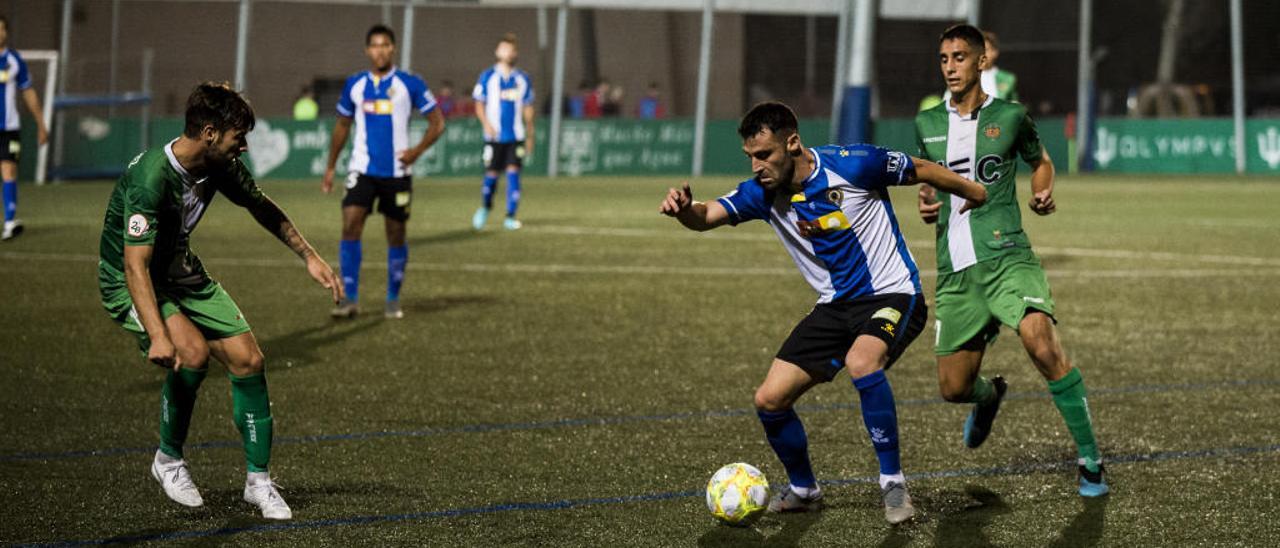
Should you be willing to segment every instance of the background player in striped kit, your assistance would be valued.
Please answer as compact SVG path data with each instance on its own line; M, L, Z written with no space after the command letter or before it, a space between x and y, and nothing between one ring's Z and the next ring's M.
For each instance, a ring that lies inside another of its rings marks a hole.
M741 183L735 191L713 202L694 202L687 182L681 190L671 189L659 209L686 227L700 231L760 218L771 225L806 279L819 294L817 306L795 328L779 350L754 400L768 441L786 469L791 485L778 491L768 508L773 512L818 510L823 498L809 461L807 436L793 405L810 388L833 379L841 368L847 369L860 396L862 416L880 465L880 483L886 519L892 524L907 520L914 514L900 463L896 406L885 372L923 328L927 316L917 270L894 215L886 187L925 181L971 199L963 208L979 205L986 199L986 189L930 162L917 163L905 154L867 145L803 147L794 113L780 102L756 104L744 117L738 129L755 176Z
M331 193L338 157L346 143L353 121L356 131L342 205L343 217L340 264L347 297L330 314L336 318L351 318L358 314L359 272L362 260L362 234L365 221L377 202L377 210L384 215L388 250L388 276L384 315L388 318L403 318L399 298L407 261L406 229L412 198L411 166L444 132L445 122L427 85L421 78L395 68L392 61L395 51L394 31L383 25L375 25L366 34L365 52L372 65L370 70L353 75L348 79L337 106L338 118L334 127L322 190ZM408 124L414 110L427 116L429 125L420 142L414 146L409 145Z
M26 64L16 51L10 49L8 44L9 24L7 18L0 14L0 93L2 100L0 107L0 177L3 181L4 224L0 239L8 240L21 234L24 224L16 218L17 202L17 178L20 149L20 118L16 107L17 97L20 93L24 103L32 115L37 127L37 140L40 145L47 143L48 135L42 116L41 105L32 84Z
M1008 386L1000 376L990 380L979 375L986 346L995 340L1001 323L1017 331L1032 362L1046 380L1053 399L1078 447L1079 493L1086 498L1108 494L1081 373L1069 362L1055 330L1054 305L1045 273L1022 227L1015 180L1018 157L1032 166L1030 209L1039 215L1051 214L1056 208L1053 198L1054 167L1024 106L988 95L980 84L980 68L984 62L984 35L971 25L957 25L947 29L940 38L941 69L952 98L916 116L917 137L921 155L986 186L991 194L987 207L969 213L957 207L962 199L944 193L936 203L931 191L921 188L919 208L925 222L937 222L938 267L936 324L939 385L943 397L950 402L975 404L962 430L966 446L976 449L986 439Z
M516 218L521 192L520 172L525 158L531 158L534 148L534 115L532 82L528 74L514 66L518 55L516 36L508 34L500 39L495 50L496 63L481 74L474 89L475 113L482 125L485 138L483 156L486 166L482 190L482 205L473 216L473 229L482 230L487 222L499 173L505 170L507 179L507 207L504 228L511 230L519 229L523 225Z

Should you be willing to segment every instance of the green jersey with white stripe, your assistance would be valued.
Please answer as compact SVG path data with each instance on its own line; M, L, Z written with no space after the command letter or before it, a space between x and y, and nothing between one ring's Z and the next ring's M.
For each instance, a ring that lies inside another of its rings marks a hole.
M915 120L918 147L922 158L935 161L962 176L987 186L988 199L984 206L959 215L964 198L939 191L938 196L942 203L937 226L937 260L939 273L958 272L979 262L994 258L1015 249L1031 247L1022 227L1020 208L1016 194L1015 176L1018 156L1029 163L1040 160L1043 148L1035 126L1023 105L988 96L988 100L970 115L961 117L948 102L919 113Z
M250 208L266 199L247 168L237 159L225 168L198 178L187 172L173 155L171 143L160 149L150 149L134 158L116 184L107 207L100 243L99 282L102 287L124 286L124 246L152 245L151 278L156 287L193 286L207 283L209 279L200 260L190 249L190 237L216 193L221 193L237 205Z

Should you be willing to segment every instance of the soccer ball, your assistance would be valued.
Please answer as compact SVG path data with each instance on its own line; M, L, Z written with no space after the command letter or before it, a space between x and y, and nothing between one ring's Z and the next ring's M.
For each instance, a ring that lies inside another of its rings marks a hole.
M722 522L731 525L745 525L766 509L769 488L767 480L762 472L749 464L735 463L720 468L711 478L706 489L706 503L713 516Z

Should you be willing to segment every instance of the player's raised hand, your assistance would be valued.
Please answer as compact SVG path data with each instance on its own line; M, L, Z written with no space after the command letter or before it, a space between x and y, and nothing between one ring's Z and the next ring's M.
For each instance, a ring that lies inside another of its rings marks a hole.
M147 353L148 360L160 367L176 371L181 365L181 359L174 344L168 337L162 336L152 338L150 346Z
M931 185L920 185L918 196L918 211L923 221L927 224L932 224L938 221L942 204L937 198L936 190Z
M306 264L309 274L314 280L325 288L331 290L331 296L335 304L340 302L345 296L345 292L341 281L328 264L317 254L312 253L307 259Z
M662 214L674 217L690 207L693 201L690 186L686 180L680 190L670 188L660 207L660 211Z
M1051 194L1051 190L1045 190L1034 194L1029 202L1029 206L1032 211L1041 216L1048 215L1056 211L1056 204L1053 199Z
M326 168L322 181L321 187L322 193L328 194L332 192L333 188L333 181L335 174L335 168Z

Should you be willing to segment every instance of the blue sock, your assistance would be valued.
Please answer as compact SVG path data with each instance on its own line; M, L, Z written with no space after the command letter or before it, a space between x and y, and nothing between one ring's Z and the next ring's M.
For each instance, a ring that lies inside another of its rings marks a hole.
M395 247L388 247L388 268L387 301L395 301L399 300L401 286L405 275L405 271L408 255L408 251L407 244Z
M793 409L780 412L756 411L763 426L768 440L787 472L791 485L806 488L816 487L816 479L813 473L807 449L807 436L802 423Z
M482 194L482 201L484 209L490 209L492 206L493 196L497 181L496 175L492 175L486 174L483 179Z
M880 465L880 473L885 475L900 474L901 470L898 437L898 425L895 402L891 387L883 370L852 380L860 395L862 416Z
M340 267L347 299L352 302L358 302L359 273L362 260L362 244L360 240L341 240L340 245Z
M520 171L507 172L507 180L508 184L507 193L507 217L514 218L518 208L520 196Z
M16 181L8 180L3 181L3 193L4 221L11 221L16 216L17 202L17 186Z

